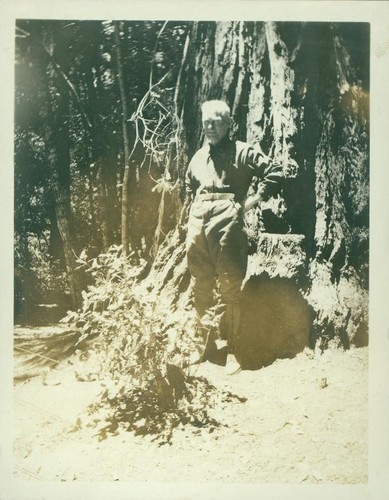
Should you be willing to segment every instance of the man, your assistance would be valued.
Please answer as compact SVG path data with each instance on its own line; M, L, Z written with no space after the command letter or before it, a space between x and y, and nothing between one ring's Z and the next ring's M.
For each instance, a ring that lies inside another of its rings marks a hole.
M214 342L206 336L207 331L204 320L209 309L214 306L214 288L217 277L219 281L221 298L225 306L224 322L227 327L227 339L230 350L234 351L239 341L238 337L240 317L241 286L246 273L248 252L246 235L244 229L243 214L259 202L269 189L270 185L275 185L282 178L282 168L272 163L269 158L246 143L231 141L228 134L231 123L230 109L224 101L213 100L205 102L202 107L202 121L207 142L193 157L188 167L185 182L188 199L191 203L189 215L186 245L188 266L193 282L194 301L200 325L200 330L207 345L201 360L210 359L215 348ZM262 181L261 187L255 195L246 197L254 175Z

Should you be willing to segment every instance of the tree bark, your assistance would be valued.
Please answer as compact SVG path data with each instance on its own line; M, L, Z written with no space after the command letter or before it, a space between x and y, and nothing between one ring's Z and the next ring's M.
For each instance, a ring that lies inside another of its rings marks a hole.
M263 208L261 221L259 211L253 210L247 217L253 254L261 252L260 225L264 223L266 232L290 232L302 235L302 250L306 257L304 271L308 279L303 290L315 313L314 329L317 335L327 340L336 337L346 346L351 342L359 344L366 342L367 322L368 208L369 135L368 104L368 52L358 53L353 47L368 46L368 32L363 24L354 27L325 23L259 23L235 22L201 22L193 24L185 82L185 100L183 112L182 157L190 158L202 143L200 108L202 101L216 98L225 99L231 109L235 125L232 130L233 138L254 142L284 166L285 179L278 200ZM282 258L282 252L275 252L276 258ZM288 210L282 215L284 203Z

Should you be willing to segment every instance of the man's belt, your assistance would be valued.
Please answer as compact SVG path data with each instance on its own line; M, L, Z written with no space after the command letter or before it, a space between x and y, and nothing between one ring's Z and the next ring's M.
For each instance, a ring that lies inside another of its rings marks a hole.
M208 201L221 200L225 200L234 199L235 195L231 193L203 193L205 194L200 194L195 197L195 201Z

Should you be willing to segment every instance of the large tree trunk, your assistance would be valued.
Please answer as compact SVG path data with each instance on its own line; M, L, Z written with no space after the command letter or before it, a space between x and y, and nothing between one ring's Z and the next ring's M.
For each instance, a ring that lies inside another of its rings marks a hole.
M357 345L367 343L368 272L369 148L369 132L368 87L356 70L361 59L364 66L368 64L359 55L352 61L336 26L327 25L307 34L318 45L324 41L327 48L327 58L323 52L316 60L322 69L319 81L313 82L312 74L307 77L307 102L303 101L304 115L303 131L312 126L317 132L314 153L306 157L306 162L314 172L315 186L315 204L314 259L310 266L311 287L309 293L310 302L318 313L316 324L319 334L327 340L337 335L346 347L350 341ZM366 26L360 24L355 41L360 40ZM306 64L315 63L312 53Z
M283 164L285 177L281 192L259 210L252 210L246 218L251 242L251 253L247 288L252 296L262 297L253 284L263 287L265 281L254 277L265 272L272 278L284 278L296 284L314 312L312 317L308 305L301 317L301 325L307 342L309 333L326 340L336 337L346 347L351 342L359 345L367 341L368 191L368 52L368 28L363 24L341 26L329 23L300 23L200 22L193 25L184 81L186 97L183 108L180 156L182 162L191 157L202 142L200 107L204 100L216 98L224 99L230 105L235 125L232 131L234 138L257 143L267 153ZM273 306L266 301L245 312L249 315ZM275 335L273 315L266 328ZM287 289L280 281L279 295ZM277 320L288 322L288 313L283 311L285 318ZM289 233L272 236L268 233ZM273 307L280 307L275 298Z

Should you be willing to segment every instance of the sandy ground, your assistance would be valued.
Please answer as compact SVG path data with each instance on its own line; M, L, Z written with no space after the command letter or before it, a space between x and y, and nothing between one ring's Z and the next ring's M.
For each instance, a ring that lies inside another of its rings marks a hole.
M279 360L267 367L256 371L242 371L234 375L227 375L225 368L205 362L197 368L197 374L206 377L217 387L247 398L246 402L231 402L218 405L210 412L222 425L218 427L198 428L191 426L175 429L172 444L160 445L149 436L143 437L122 431L101 441L94 435L95 431L82 425L87 406L95 400L101 388L97 381L82 382L76 378L71 354L53 369L43 366L32 369L26 362L26 352L15 350L14 423L15 478L63 481L140 481L280 483L343 483L354 484L367 482L368 348L346 350L329 350L321 355L308 352L301 353L293 359ZM29 346L28 331L18 331L16 346ZM35 347L45 348L44 338Z

